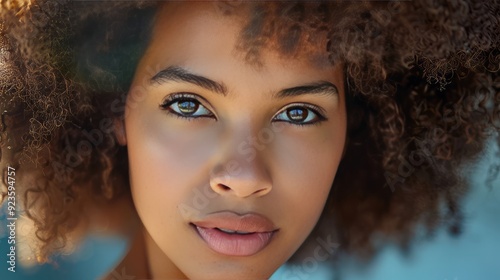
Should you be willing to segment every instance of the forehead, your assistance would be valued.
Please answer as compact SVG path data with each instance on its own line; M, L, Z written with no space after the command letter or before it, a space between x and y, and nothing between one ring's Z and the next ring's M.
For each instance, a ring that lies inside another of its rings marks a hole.
M246 2L239 2L231 3L216 1L177 1L163 4L157 12L152 36L151 47L169 45L171 50L178 50L176 55L187 54L191 57L209 50L216 54L218 49L209 49L213 47L218 47L216 42L224 42L232 47L232 54L239 56L248 63L258 67L266 60L262 57L271 55L287 62L291 58L307 58L309 65L319 68L331 67L326 50L326 32L304 32L305 30L297 31L297 23L277 18L273 13L273 6L268 3Z
M212 1L200 2L185 2L169 2L161 6L156 15L152 36L148 53L154 52L160 54L165 54L169 53L176 56L177 60L190 58L195 59L193 56L201 56L205 53L212 53L217 54L217 51L215 42L223 42L227 44L234 44L240 25L236 21L241 17L228 17L223 14Z

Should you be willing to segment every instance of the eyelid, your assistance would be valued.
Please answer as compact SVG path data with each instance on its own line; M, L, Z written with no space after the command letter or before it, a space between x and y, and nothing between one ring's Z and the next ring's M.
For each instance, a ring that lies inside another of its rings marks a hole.
M216 115L214 110L210 103L203 97L197 94L189 92L173 92L165 97L161 103L160 103L159 107L163 109L163 110L167 110L167 106L168 107L181 99L193 99L199 102L201 106L205 107L206 110L210 112L212 116L216 119L218 119L217 115ZM182 118L195 119L200 117L184 117ZM175 113L169 112L179 117L183 116L179 116Z
M319 117L325 119L325 120L329 119L325 116L327 115L325 110L319 106L308 103L290 103L292 104L288 104L282 108L274 115L272 119L273 119L278 115L289 108L299 106L303 106L314 111L314 112L318 114Z
M200 96L196 94L187 92L175 92L166 96L161 103L161 106L169 105L173 102L178 100L176 99L187 98L185 99L189 98L198 100L201 99L206 102L206 100Z
M208 100L201 96L197 94L189 92L173 92L165 97L161 103L160 106L161 107L170 105L178 99L187 98L189 98L197 100L204 106L208 109L215 115L215 113L213 107Z

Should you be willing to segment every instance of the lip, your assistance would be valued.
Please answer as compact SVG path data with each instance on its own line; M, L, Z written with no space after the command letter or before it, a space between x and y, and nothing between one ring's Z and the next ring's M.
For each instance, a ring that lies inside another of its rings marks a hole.
M230 256L249 256L257 253L263 249L271 242L274 235L279 229L267 218L259 214L253 213L249 213L242 215L227 211L213 213L207 216L202 220L191 222L192 225L199 235L211 249L218 253ZM247 232L246 234L230 233L224 232L218 229L224 229L241 232Z

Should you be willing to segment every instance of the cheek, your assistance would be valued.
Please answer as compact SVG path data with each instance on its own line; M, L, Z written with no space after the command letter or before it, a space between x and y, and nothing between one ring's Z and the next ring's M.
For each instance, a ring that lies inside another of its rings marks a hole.
M126 127L131 189L135 204L139 215L146 220L154 218L165 221L174 217L179 205L186 202L193 196L192 192L195 188L208 182L208 159L212 152L210 136L206 134L183 131L169 124L168 119L164 114L156 112L152 113L139 108L130 112L125 122ZM156 214L151 215L152 211Z
M331 188L341 157L345 142L344 126L340 123L328 130L324 130L319 134L312 135L305 137L291 137L285 134L281 135L282 139L277 139L272 156L276 163L274 172L276 185L276 203L280 204L280 208L290 211L284 217L289 225L293 226L290 232L296 232L301 238L305 239L316 223L323 209Z

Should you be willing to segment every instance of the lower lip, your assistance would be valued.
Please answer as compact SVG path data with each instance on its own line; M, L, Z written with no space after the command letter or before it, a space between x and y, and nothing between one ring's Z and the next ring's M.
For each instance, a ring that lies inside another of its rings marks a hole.
M201 237L208 245L211 249L221 254L232 256L249 256L257 253L267 246L270 242L275 232L258 232L244 235L238 234L232 234L226 233L214 228L205 228L194 225L195 229Z

